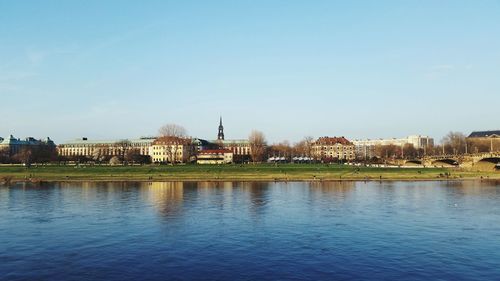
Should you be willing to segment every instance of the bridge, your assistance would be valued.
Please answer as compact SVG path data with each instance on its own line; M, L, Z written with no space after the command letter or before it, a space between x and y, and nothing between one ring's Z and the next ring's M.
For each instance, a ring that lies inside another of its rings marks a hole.
M493 170L496 165L500 164L500 150L495 152L481 153L466 154L454 155L449 155L427 156L419 158L406 160L404 164L407 165L422 165L426 166L447 167L473 167L477 166L488 169L490 166Z

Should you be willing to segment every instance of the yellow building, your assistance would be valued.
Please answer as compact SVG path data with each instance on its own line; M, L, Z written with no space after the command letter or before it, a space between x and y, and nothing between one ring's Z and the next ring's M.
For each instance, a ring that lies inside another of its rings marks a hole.
M328 162L335 160L355 160L355 146L350 141L343 137L321 137L313 143L312 147L312 151L313 157L319 160Z
M468 148L468 152L472 153L485 152L491 152L500 151L500 130L493 131L476 131L471 133L466 139L467 144Z
M191 157L193 157L195 153L195 147L193 144L191 139L187 138L183 138L170 136L162 137L157 139L153 142L149 152L153 163L185 163L191 161Z

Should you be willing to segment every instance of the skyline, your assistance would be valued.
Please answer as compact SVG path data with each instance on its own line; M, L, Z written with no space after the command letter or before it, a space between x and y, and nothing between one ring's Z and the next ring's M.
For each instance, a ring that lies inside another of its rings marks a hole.
M59 143L85 136L94 140L155 135L162 124L174 123L184 126L192 137L216 138L219 115L223 116L226 137L232 139L247 138L253 128L262 131L271 143L287 139L295 143L305 136L343 135L351 139L401 137L414 134L427 135L439 140L450 131L460 131L466 134L478 130L497 130L500 82L497 77L500 60L500 25L498 1L469 2L465 1L395 1L352 3L321 1L306 3L295 1L210 2L190 1L179 3L167 1L150 1L147 6L129 1L20 2L0 1L0 38L0 95L3 104L0 137L13 134L17 137L33 136L39 138L49 136Z

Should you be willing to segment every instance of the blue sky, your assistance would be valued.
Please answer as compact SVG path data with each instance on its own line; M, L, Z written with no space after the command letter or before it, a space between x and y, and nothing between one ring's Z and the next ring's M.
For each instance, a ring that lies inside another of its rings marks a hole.
M317 137L326 135L359 138L399 137L411 134L427 134L439 139L450 130L468 133L472 130L500 129L500 1L292 1L110 1L0 1L0 92L1 104L0 135L51 137L60 142L84 136L95 139L121 138L155 134L163 123L176 123L185 126L190 135L209 139L216 137L219 114L224 118L226 138L246 138L253 128L263 131L270 142L287 139L294 142L307 135Z

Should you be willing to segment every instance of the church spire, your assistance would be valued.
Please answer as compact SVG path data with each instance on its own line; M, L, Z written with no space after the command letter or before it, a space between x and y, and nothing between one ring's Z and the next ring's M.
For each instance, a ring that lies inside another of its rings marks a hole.
M218 129L218 140L224 140L224 128L222 122L222 116L220 116L220 123Z

